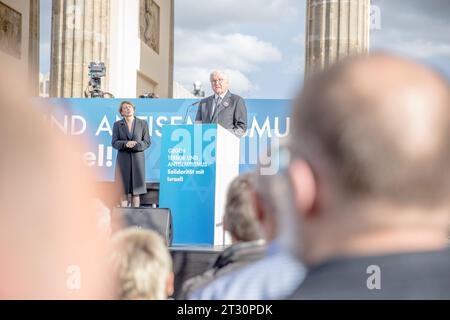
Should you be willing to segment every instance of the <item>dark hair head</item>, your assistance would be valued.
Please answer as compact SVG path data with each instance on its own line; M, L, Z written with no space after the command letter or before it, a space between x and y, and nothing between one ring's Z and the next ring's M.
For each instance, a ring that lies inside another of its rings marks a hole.
M120 104L119 108L118 110L121 115L122 115L122 109L125 104L130 105L132 106L135 111L136 109L134 105L134 104L129 101L122 101Z

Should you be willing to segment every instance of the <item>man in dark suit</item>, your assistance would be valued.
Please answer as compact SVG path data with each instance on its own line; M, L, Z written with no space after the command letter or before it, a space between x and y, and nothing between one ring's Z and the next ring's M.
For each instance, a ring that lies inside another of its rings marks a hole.
M200 121L203 123L217 123L230 131L237 136L240 137L244 135L247 129L247 111L243 97L233 94L228 90L229 86L228 78L224 72L218 71L213 71L210 76L211 86L215 94L200 101L196 117L196 121Z
M448 246L450 203L450 97L448 81L429 68L395 56L377 54L372 56L351 58L306 81L302 94L295 104L290 136L291 154L289 174L295 199L295 222L288 225L298 226L294 236L298 252L310 270L292 298L299 299L450 299L450 250Z

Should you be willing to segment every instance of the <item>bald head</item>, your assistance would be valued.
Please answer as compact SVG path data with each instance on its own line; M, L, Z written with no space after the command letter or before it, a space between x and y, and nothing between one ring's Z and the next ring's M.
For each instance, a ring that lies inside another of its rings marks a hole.
M305 86L303 91L296 103L293 119L293 132L292 147L294 156L305 158L331 186L347 196L367 196L385 199L396 202L416 202L422 204L436 204L448 198L448 175L450 164L450 99L448 83L436 73L423 66L392 56L379 54L366 57L352 58L311 79Z

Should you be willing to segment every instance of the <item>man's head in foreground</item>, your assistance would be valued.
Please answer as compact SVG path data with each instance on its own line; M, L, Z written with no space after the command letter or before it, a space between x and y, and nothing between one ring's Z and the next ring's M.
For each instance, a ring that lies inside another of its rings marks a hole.
M304 261L309 265L315 265L336 256L366 255L440 249L447 244L450 195L450 103L449 84L435 72L421 65L389 55L378 54L367 57L351 58L310 79L296 102L293 117L291 143L292 160L289 172L295 195L296 215L299 228L298 241Z

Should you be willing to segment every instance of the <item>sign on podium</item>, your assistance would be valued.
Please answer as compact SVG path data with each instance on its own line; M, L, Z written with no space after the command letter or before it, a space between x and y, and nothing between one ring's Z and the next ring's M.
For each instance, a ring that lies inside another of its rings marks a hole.
M160 196L159 203L160 207L172 209L173 223L173 244L184 245L224 245L230 242L223 229L223 216L227 189L232 180L239 174L239 160L240 140L230 132L217 124L195 124L193 125L167 125L162 128L162 136L160 166Z

